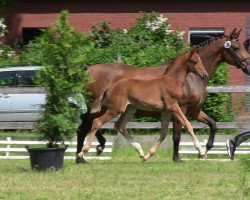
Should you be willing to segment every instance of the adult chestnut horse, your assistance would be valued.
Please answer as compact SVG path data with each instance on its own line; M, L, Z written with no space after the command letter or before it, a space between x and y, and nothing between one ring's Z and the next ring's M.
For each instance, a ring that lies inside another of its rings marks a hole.
M206 148L208 150L212 148L216 129L216 124L214 120L206 114L201 109L206 97L206 86L208 81L212 76L221 62L226 62L231 65L234 65L245 73L250 75L250 64L249 55L239 40L240 31L234 29L229 36L225 36L220 38L216 38L211 41L207 41L199 47L199 54L204 65L209 75L207 81L201 81L197 75L191 74L188 75L184 86L184 93L181 104L184 112L188 116L210 125L210 136ZM112 64L98 64L90 67L88 70L89 75L94 79L94 82L88 85L88 89L92 94L94 100L104 93L105 90L109 88L111 84L123 78L151 79L162 74L169 64L164 64L157 67L135 67L123 64L114 63ZM77 155L81 150L83 146L83 142L92 125L93 119L99 115L90 115L90 109L87 113L81 116L82 122L77 131ZM173 123L173 131L174 151L173 160L179 161L180 159L178 152L181 130L182 126L174 118ZM100 144L97 151L101 152L105 144L105 139L98 130L96 135ZM156 112L147 112L138 110L137 114L145 116L159 117L161 115ZM85 161L77 156L76 156L76 163L82 163Z
M206 151L201 145L193 131L192 125L187 119L180 108L179 101L183 94L183 88L187 75L192 72L197 75L202 79L206 79L208 75L197 52L197 49L193 49L188 52L178 56L173 61L161 76L149 80L135 79L122 79L116 82L109 87L100 98L96 99L92 108L91 113L99 113L104 106L106 110L106 112L98 118L94 119L89 138L88 139L82 150L77 156L82 157L87 153L94 138L96 131L106 122L121 114L118 120L115 124L115 128L130 142L139 153L139 155L143 161L148 160L151 156L155 154L161 143L165 138L171 116L172 115L188 130L194 142L195 146L199 151L202 157L206 157ZM131 135L127 133L126 126L127 123L135 113L137 109L151 111L155 111L161 113L161 135L155 144L145 156L145 154L140 144L134 140L134 139Z

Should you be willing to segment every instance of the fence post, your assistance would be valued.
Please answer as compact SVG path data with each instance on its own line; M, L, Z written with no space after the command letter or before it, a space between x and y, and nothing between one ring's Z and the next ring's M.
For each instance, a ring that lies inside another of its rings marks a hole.
M6 154L6 158L9 158L10 156L10 151L7 150L10 149L10 144L7 144L7 145L6 149L7 147ZM7 141L11 141L11 137L7 137Z
M122 63L122 54L119 52L118 51L117 58L117 63Z

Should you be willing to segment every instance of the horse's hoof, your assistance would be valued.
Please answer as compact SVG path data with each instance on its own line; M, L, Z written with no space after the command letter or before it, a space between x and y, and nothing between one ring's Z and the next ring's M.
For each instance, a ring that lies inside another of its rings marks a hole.
M148 160L144 157L146 156L140 156L142 162L144 162Z
M173 161L177 163L182 163L183 161L178 157L173 157Z
M75 164L84 164L88 162L82 157L79 157L77 154L75 162L77 163Z
M202 154L201 153L200 158L206 160L207 158L207 154Z
M103 151L104 150L104 146L100 145L97 145L96 148L96 155L99 156Z

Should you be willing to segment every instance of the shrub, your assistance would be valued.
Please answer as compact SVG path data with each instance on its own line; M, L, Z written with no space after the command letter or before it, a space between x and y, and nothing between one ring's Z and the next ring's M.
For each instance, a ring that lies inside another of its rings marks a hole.
M77 124L83 103L80 93L86 94L83 82L89 80L86 71L83 67L86 59L85 52L88 51L91 46L87 38L82 34L75 31L68 23L67 18L68 12L64 10L55 24L49 28L43 31L42 35L29 44L27 51L22 54L22 58L31 64L40 64L44 67L39 71L37 79L41 86L45 87L47 93L46 98L46 102L43 108L42 116L37 125L37 131L41 134L41 138L49 141L49 147L54 146L56 142L71 139L72 135L76 132L76 122Z

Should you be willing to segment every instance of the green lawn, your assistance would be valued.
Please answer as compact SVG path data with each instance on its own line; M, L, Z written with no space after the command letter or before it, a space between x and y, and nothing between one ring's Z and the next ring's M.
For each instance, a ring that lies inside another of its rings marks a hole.
M63 169L58 171L39 172L31 171L29 164L29 160L0 160L0 199L47 200L45 199L57 200L61 199L66 200L79 200L83 199L104 200L121 200L134 199L149 200L153 199L160 200L175 200L179 199L186 200L218 200L222 199L229 200L238 199L236 200L250 199L250 163L249 156L244 156L235 161L224 162L218 161L186 161L182 163L173 163L171 159L172 153L170 149L167 151L161 150L151 159L145 163L140 162L136 152L131 148L125 147L121 149L114 149L112 156L112 160L106 161L90 160L86 165L76 165L73 160L66 160Z

